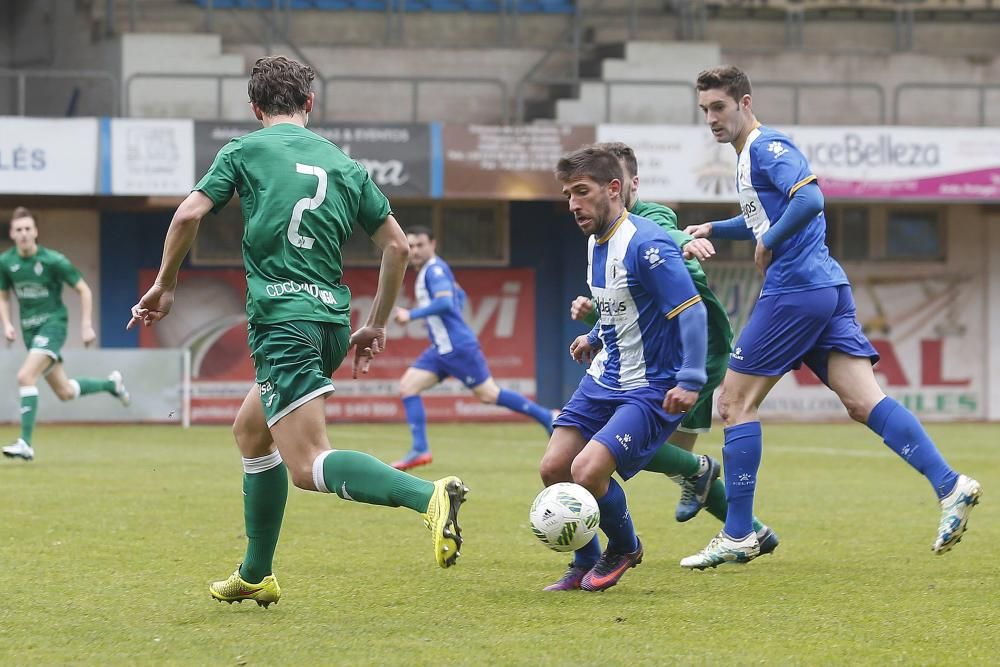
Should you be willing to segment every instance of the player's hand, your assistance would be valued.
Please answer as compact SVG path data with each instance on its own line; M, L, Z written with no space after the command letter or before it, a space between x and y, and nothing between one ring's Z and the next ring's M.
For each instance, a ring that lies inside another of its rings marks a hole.
M571 319L576 320L584 320L594 309L591 299L585 296L577 296L571 304L570 313Z
M712 228L712 223L708 222L703 224L687 226L684 230L684 232L696 238L707 238L711 236Z
M587 339L587 335L580 335L571 344L569 350L572 359L581 364L591 362L598 349L591 345Z
M386 332L384 327L364 326L351 334L348 352L351 347L355 347L355 355L352 372L352 377L357 379L359 370L363 374L367 374L372 360L386 348Z
M87 348L96 341L96 333L93 327L89 325L82 327L81 331L82 341Z
M689 259L694 258L702 262L706 261L712 258L716 253L714 246L707 238L700 237L694 239L686 244L683 249L683 253L684 259Z
M410 311L407 308L397 307L395 311L394 318L397 324L404 325L411 321Z
M754 260L755 264L762 275L764 275L772 259L772 251L765 247L762 241L758 240L755 251Z
M4 335L8 345L12 343L16 340L16 331L12 324L8 323L4 327Z
M130 329L140 322L147 327L162 319L169 313L174 301L174 288L169 288L160 284L154 284L131 310L131 318L125 328Z
M666 393L663 403L663 409L670 414L678 414L685 413L692 409L698 397L698 392L685 389L679 386L675 386Z

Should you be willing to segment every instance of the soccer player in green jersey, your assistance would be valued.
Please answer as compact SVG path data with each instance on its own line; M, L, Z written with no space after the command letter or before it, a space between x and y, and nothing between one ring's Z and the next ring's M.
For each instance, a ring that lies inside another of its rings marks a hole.
M618 158L624 172L623 199L629 212L653 221L660 226L683 251L685 263L708 314L708 334L706 368L708 380L699 394L699 398L680 425L647 465L645 470L666 474L682 486L682 494L674 516L679 522L693 518L704 507L720 521L726 521L727 507L724 483L719 479L720 467L716 460L706 455L699 456L692 453L699 434L711 430L714 392L721 382L727 370L733 333L726 310L709 286L706 275L699 262L709 259L715 254L714 247L679 230L675 211L661 204L641 201L638 197L639 178L637 161L633 149L620 141L597 144ZM571 318L583 321L592 327L598 316L589 298L580 295L571 306ZM763 553L772 553L780 541L775 532L754 517L754 525Z
M14 210L10 223L10 236L16 245L0 255L0 320L8 346L16 339L16 330L12 323L8 294L12 289L18 301L22 338L29 352L17 374L20 396L21 434L15 443L3 448L3 456L31 461L34 457L32 438L37 415L38 397L37 381L43 376L60 400L69 401L84 395L106 392L116 397L125 405L129 405L129 395L124 386L121 373L115 369L105 380L83 377L68 379L62 363L61 349L66 339L68 327L68 313L62 299L63 284L69 285L79 294L81 301L81 330L83 343L88 347L97 339L92 323L92 293L78 270L62 253L37 245L38 227L32 214L27 208L19 207Z
M288 474L299 489L336 494L344 500L394 507L403 506L422 514L426 526L432 530L436 563L445 568L455 564L463 541L456 516L468 490L456 476L431 482L403 473L362 452L330 449L323 402L334 389L330 377L354 346L354 375L367 372L372 358L386 348L385 328L404 277L409 253L407 239L392 214L389 203L362 166L333 144L305 127L314 104L313 69L281 56L261 57L252 68L248 89L252 109L264 128L231 141L219 151L213 165L175 212L166 236L161 266L154 284L133 309L130 324L152 325L171 311L180 265L195 239L201 219L212 210L216 212L238 193L245 223L242 250L247 279L248 340L257 378L238 412L233 429L243 462L244 515L248 544L243 562L229 578L210 585L211 596L229 603L250 599L265 607L281 597L271 566L288 493ZM342 280L342 248L356 222L383 252L378 284L368 323L350 334L350 292Z

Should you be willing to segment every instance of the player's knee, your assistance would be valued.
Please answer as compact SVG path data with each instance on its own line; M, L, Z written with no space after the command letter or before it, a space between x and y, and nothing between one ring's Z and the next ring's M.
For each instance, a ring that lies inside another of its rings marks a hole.
M32 373L29 372L24 369L20 369L17 373L16 378L19 386L31 386L35 384L36 380Z
M843 403L851 419L862 424L866 424L872 408L865 402L847 398L849 399L843 399Z
M728 424L733 416L733 404L731 398L731 393L727 391L724 387L720 392L717 402L717 409L723 422Z
M557 457L549 456L544 456L541 462L539 472L544 485L547 486L561 482L569 481L571 479L570 470L570 465Z
M484 388L482 389L474 390L474 394L481 403L492 405L497 403L499 392L492 392Z
M294 486L301 489L309 491L313 491L317 490L313 476L313 472L311 463L297 462L290 464L286 460L286 464Z
M73 387L67 384L68 385L62 385L54 388L54 392L59 400L64 402L72 400L77 397L77 393Z
M583 457L578 457L574 461L571 469L572 481L577 484L587 489L596 498L600 498L606 493L609 480L608 476L604 470L598 465L594 465Z

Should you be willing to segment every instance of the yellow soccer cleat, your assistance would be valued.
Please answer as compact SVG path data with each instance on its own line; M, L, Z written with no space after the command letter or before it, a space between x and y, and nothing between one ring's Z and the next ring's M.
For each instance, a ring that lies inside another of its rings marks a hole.
M210 585L210 593L217 601L230 603L246 600L253 600L260 606L266 608L273 603L277 603L281 595L281 591L274 575L268 575L260 583L252 584L243 580L240 575L239 566L236 571L227 579L223 581L216 581Z
M438 565L443 568L448 568L456 563L463 542L457 518L458 512L469 490L458 477L450 476L434 481L434 491L426 512L423 516L425 525L432 531L435 555Z

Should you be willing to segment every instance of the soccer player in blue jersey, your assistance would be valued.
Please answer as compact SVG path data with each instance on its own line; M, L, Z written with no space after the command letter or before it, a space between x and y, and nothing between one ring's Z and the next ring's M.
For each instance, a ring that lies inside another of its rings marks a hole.
M853 296L845 272L829 254L825 242L824 199L816 178L804 156L788 137L759 123L752 112L751 84L745 73L730 65L704 71L697 77L698 102L717 142L732 144L738 155L736 182L742 214L732 219L687 227L686 232L698 236L756 241L755 263L764 276L761 295L734 348L717 406L726 426L723 452L726 493L729 506L724 529L704 550L681 561L681 567L701 569L729 562L747 562L759 554L759 544L751 525L754 495L762 449L762 433L757 410L771 389L784 374L805 364L839 396L849 415L879 435L890 448L929 480L941 504L941 518L932 550L938 555L949 551L964 534L969 514L983 492L978 482L951 469L915 416L908 409L883 393L872 369L879 357L857 322Z
M624 173L616 155L605 149L590 145L561 158L555 171L579 229L589 237L588 282L600 318L590 332L572 341L569 354L578 361L591 361L587 374L554 422L555 428L539 468L545 486L570 480L588 489L597 500L600 510L600 527L609 541L602 554L598 536L576 553L565 575L544 590L603 590L615 585L627 570L641 563L644 550L636 535L621 486L611 476L616 472L626 481L644 468L694 405L706 381L707 313L675 242L654 222L628 213L623 200Z
M426 433L426 416L420 394L450 376L457 378L483 403L499 405L532 417L551 434L554 413L516 392L500 388L492 377L477 339L462 317L466 297L447 263L436 255L436 242L430 228L415 225L407 230L411 264L419 271L415 283L415 294L418 307L414 309L396 308L395 321L402 326L417 318L425 319L431 344L405 372L400 381L400 392L412 436L411 450L392 466L404 470L431 463L432 458Z

